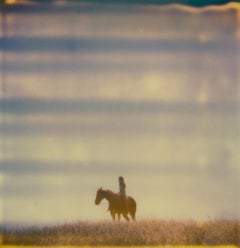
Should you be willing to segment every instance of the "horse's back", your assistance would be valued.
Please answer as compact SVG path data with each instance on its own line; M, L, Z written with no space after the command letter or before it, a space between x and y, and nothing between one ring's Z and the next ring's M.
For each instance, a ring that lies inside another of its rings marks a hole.
M121 195L118 193L115 194L116 199L114 203L114 205L117 205L114 208L121 210L125 210L125 208L127 208L129 212L135 213L136 211L137 206L136 202L133 197L130 196L126 196L127 204L128 205L123 204L123 200L122 195Z

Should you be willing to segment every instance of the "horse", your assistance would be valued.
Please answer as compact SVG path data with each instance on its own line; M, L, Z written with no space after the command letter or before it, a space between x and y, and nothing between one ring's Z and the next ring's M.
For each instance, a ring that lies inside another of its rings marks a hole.
M105 199L109 202L108 212L109 210L113 220L114 222L116 213L118 217L118 221L120 221L120 219L121 213L126 220L126 221L130 221L130 219L128 216L129 213L133 221L135 220L136 208L137 207L136 202L132 197L128 196L124 196L118 193L115 193L109 190L103 190L101 187L97 192L95 202L96 205L99 205L102 200Z

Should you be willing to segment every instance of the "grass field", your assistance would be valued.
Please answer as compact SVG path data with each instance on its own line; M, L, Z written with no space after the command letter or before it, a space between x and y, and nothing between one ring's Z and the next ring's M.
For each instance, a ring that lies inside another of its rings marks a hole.
M216 220L204 222L186 221L173 221L151 220L143 220L130 223L96 222L80 222L54 226L38 227L16 228L7 229L1 228L2 244L9 248L17 246L59 247L64 246L72 247L83 246L87 247L94 246L119 246L117 247L125 246L154 246L158 247L165 246L175 246L182 247L195 245L195 247L203 246L217 246L228 247L240 245L240 221Z
M210 247L219 248L235 248L239 246L192 246L182 245L180 246L167 246L169 248L173 247L174 248L206 248ZM5 245L1 247L4 248L31 248L36 246L21 246ZM48 246L48 248L61 248L65 247L72 248L79 248L79 246ZM166 246L149 246L151 248L166 248ZM131 248L142 248L142 246L128 246ZM118 246L115 248L129 248L126 246ZM91 246L81 246L81 248L91 248ZM98 248L106 248L106 246L98 246ZM44 247L38 246L38 248L42 248ZM144 246L146 248L148 248L148 246ZM114 248L114 247L115 246L111 247Z

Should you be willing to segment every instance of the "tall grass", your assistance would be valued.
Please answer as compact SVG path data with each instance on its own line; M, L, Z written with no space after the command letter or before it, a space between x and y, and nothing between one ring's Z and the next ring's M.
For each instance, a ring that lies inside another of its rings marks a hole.
M211 221L200 223L193 221L172 221L150 220L143 220L130 223L94 222L81 222L48 227L31 227L20 229L14 229L4 230L3 227L1 231L3 239L3 244L8 245L35 245L39 246L58 245L87 245L94 246L101 245L112 246L149 245L240 245L240 221L218 220Z

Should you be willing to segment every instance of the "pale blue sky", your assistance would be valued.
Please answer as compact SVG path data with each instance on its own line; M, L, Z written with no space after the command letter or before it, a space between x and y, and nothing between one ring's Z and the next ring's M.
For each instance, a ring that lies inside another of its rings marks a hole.
M98 186L118 192L117 176L124 175L127 185L127 192L137 200L138 205L137 218L184 219L239 218L239 72L239 9L236 5L200 10L181 6L101 5L79 5L73 2L71 6L51 6L47 12L34 5L30 7L26 5L14 12L8 11L1 17L2 78L1 113L1 198L3 223L38 224L68 222L72 221L110 219L105 202L95 207L94 200Z

